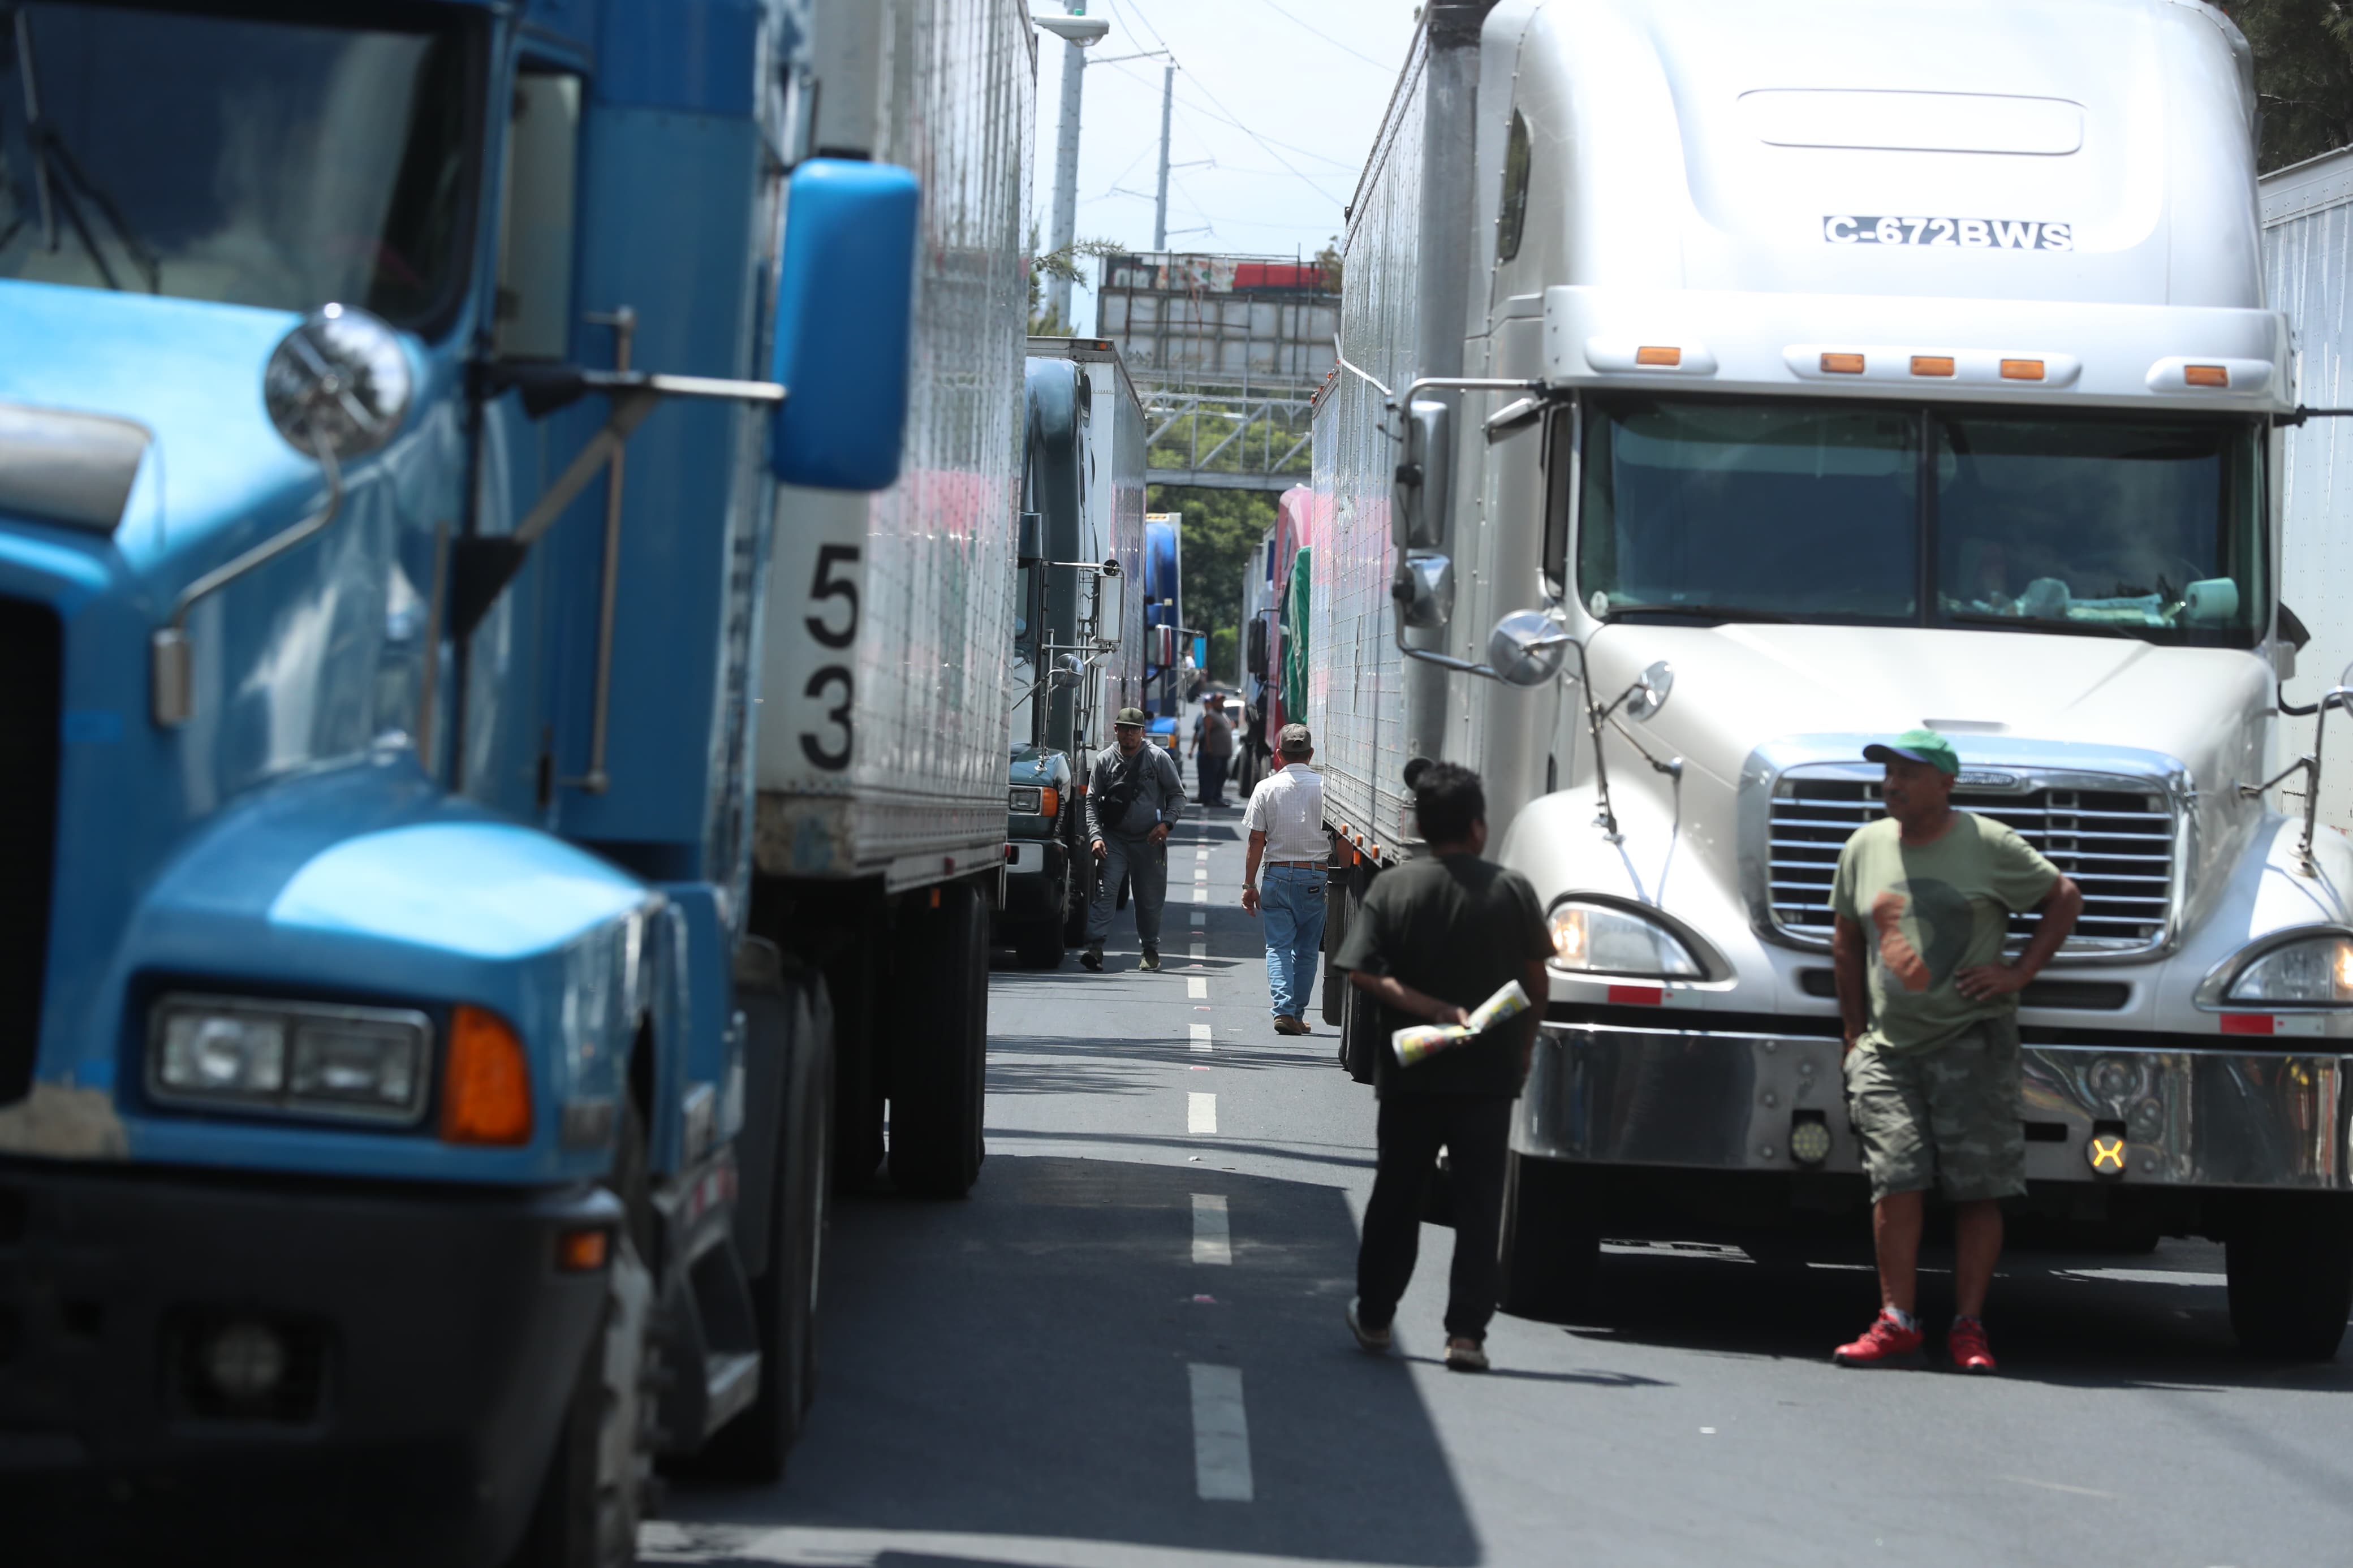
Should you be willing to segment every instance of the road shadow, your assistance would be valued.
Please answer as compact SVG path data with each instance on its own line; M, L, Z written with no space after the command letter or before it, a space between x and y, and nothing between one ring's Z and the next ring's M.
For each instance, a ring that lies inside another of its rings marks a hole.
M820 1398L784 1483L759 1491L681 1485L665 1511L685 1528L799 1526L1041 1537L1447 1568L1481 1562L1482 1550L1442 1447L1405 1363L1357 1352L1342 1322L1353 1285L1356 1229L1339 1189L1209 1169L1052 1157L1006 1158L1000 1143L972 1198L957 1205L853 1198L839 1205L827 1259ZM1197 1493L1188 1363L1240 1369L1255 1501L1203 1501ZM1193 1262L1195 1194L1225 1198L1234 1259L1229 1267Z
M2155 1254L2076 1253L2048 1247L2007 1252L1989 1300L1987 1322L2004 1378L2084 1388L2353 1390L2353 1357L2317 1363L2284 1363L2249 1356L2239 1350L2229 1321L2220 1247L2199 1242L2168 1241ZM1591 1301L1565 1331L1583 1340L1614 1340L1727 1354L1819 1362L1867 1326L1878 1304L1869 1244L1865 1241L1818 1245L1759 1265L1734 1247L1620 1247L1606 1251ZM1943 1331L1953 1312L1950 1249L1932 1243L1921 1254L1920 1315L1929 1328L1929 1365L1940 1369Z

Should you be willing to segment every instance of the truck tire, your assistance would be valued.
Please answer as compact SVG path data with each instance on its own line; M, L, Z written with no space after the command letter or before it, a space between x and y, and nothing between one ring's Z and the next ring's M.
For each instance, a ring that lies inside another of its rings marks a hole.
M1553 1322L1572 1321L1588 1307L1599 1263L1599 1232L1576 1214L1569 1172L1556 1162L1509 1154L1501 1247L1502 1310L1515 1316Z
M607 1187L619 1197L628 1214L607 1268L607 1297L602 1320L585 1353L544 1481L510 1568L624 1568L638 1562L638 1535L651 1488L656 1402L660 1377L659 1341L652 1331L657 1289L645 1259L652 1252L654 1230L642 1116L628 1101Z
M974 887L961 883L939 888L937 907L918 909L902 924L901 997L892 1032L893 1042L889 1150L891 1173L899 1191L931 1197L962 1197L976 1179L980 1162L987 1023L987 914Z
M1024 967L1041 970L1057 968L1061 963L1065 951L1064 920L1047 917L1016 926L1013 943L1018 960Z
M2353 1200L2334 1194L2268 1194L2252 1195L2226 1243L2229 1310L2233 1331L2244 1352L2259 1357L2299 1361L2330 1360L2337 1354L2353 1309Z
M762 1359L760 1391L754 1404L714 1435L688 1468L699 1478L761 1485L779 1479L813 1401L822 1250L829 1207L835 1059L828 1007L797 991L792 1010L796 1026L783 1079L765 1271L749 1281L757 1341Z
M1322 1005L1324 1022L1337 1027L1344 1025L1347 984L1345 973L1332 964L1330 956L1340 951L1356 903L1349 886L1350 873L1327 870L1326 906L1323 955L1324 976Z

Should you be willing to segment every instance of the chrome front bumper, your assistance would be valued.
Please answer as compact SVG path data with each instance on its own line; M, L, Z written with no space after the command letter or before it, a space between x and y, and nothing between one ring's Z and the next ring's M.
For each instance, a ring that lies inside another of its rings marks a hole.
M2027 1124L2026 1174L2032 1181L2218 1188L2348 1189L2347 1058L2331 1055L2140 1047L2121 1039L2112 1046L2029 1046L2023 1050L2021 1116ZM1734 1034L1683 1028L1547 1023L1540 1034L1512 1142L1520 1153L1582 1163L1734 1171L1859 1173L1859 1151L1844 1109L1840 1041L1817 1036ZM1799 1165L1788 1152L1794 1114L1817 1111L1831 1135L1828 1157L1813 1166ZM2121 1173L2094 1173L2087 1154L2092 1137L2119 1129L2127 1142Z

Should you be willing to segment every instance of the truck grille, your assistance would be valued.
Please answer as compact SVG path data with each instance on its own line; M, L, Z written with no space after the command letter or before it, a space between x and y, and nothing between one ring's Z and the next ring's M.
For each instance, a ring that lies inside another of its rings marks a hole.
M0 752L7 760L0 771L0 1106L23 1099L29 1091L39 1035L52 881L52 861L60 742L61 637L58 619L46 605L0 597Z
M2045 788L2021 792L1954 791L1953 805L2004 823L2077 882L2084 897L2084 910L2067 944L2067 951L2139 951L2161 944L2169 928L2175 852L2175 823L2162 795L2126 788L2102 790ZM1831 930L1831 889L1840 849L1856 828L1884 815L1875 780L1782 778L1770 803L1769 908L1775 928L1790 935L1826 942ZM2012 944L2023 942L2039 916L2013 914L2009 924Z

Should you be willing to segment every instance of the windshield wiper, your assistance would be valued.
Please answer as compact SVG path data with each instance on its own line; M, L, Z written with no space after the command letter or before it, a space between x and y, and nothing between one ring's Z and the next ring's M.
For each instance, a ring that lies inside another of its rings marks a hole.
M19 6L10 12L19 84L24 102L26 133L32 155L33 177L46 249L54 255L59 248L58 216L62 213L110 289L123 289L82 209L86 199L112 229L117 242L143 274L150 292L161 294L161 260L137 234L111 196L89 175L43 112L28 11Z
M1989 626L2016 631L2051 632L2063 635L2098 636L2140 640L2127 623L2064 620L2042 617L1977 613L1946 612L1944 619L1950 623ZM2139 628L2147 630L2172 630L2170 626L2150 624Z
M1796 618L1788 615L1741 606L1672 603L1654 605L1612 605L1603 620L1613 623L1623 617L1642 615L1662 615L1723 621L1780 624L1792 624Z

